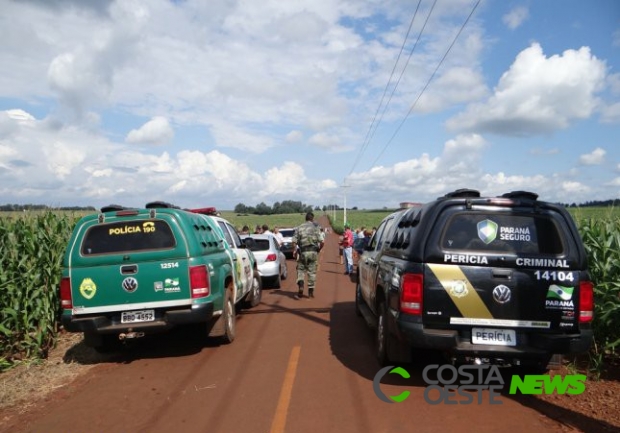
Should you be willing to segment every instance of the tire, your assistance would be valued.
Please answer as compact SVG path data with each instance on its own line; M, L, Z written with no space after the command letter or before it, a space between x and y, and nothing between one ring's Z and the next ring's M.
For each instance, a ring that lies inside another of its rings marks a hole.
M388 339L387 320L387 309L384 302L381 302L378 309L379 313L376 332L376 353L377 359L381 367L390 365L390 360L388 354L388 348L387 348L389 337Z
M286 280L288 277L288 271L286 263L285 262L284 271L282 275L281 274L281 279L284 280Z
M362 315L361 308L360 308L362 301L363 303L361 291L361 286L359 282L359 278L358 277L358 282L356 286L355 307L355 311L357 316L361 317Z
M232 297L231 291L227 289L225 294L222 314L223 326L224 329L221 338L224 344L229 344L234 341L236 334L236 317L235 306Z
M277 289L281 288L281 277L278 273L278 275L274 277L273 287Z
M253 275L252 286L248 294L246 299L243 303L243 308L251 308L256 306L260 303L262 296L262 280L260 276L256 270Z

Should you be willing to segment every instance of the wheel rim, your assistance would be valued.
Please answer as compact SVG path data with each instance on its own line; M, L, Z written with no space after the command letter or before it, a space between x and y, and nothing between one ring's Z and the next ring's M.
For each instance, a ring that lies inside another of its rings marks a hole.
M234 314L233 305L231 300L228 300L226 307L227 309L227 325L230 332L234 334L234 329L235 325L233 316Z
M382 355L384 351L384 335L385 331L384 326L384 317L382 313L378 318L377 331L377 349L379 356L383 356Z
M258 278L255 276L253 280L253 296L255 297L259 295L259 290L260 286Z

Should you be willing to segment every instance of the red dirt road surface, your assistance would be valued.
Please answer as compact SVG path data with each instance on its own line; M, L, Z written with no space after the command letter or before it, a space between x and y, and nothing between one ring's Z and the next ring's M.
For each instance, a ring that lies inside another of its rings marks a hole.
M260 306L239 312L237 319L237 338L231 345L220 345L207 341L198 330L179 329L169 334L144 338L129 349L92 369L70 386L60 390L17 424L1 427L1 431L49 433L92 432L196 433L213 432L315 433L319 432L360 433L389 432L549 432L572 431L570 427L551 419L534 409L528 398L515 399L504 393L497 398L502 404L490 405L487 390L483 394L483 402L466 405L428 404L424 398L425 384L420 377L423 366L406 367L411 374L411 379L390 376L380 387L386 395L397 395L407 390L412 393L404 402L389 404L380 400L373 391L373 379L380 367L375 358L373 333L355 313L354 301L355 281L344 274L344 268L339 262L337 236L331 233L321 254L315 299L295 300L295 261L288 261L289 276L280 290L265 288Z

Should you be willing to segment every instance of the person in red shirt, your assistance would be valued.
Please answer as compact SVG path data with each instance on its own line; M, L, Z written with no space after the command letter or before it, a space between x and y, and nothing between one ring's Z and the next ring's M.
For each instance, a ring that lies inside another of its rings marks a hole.
M342 241L344 260L345 270L345 274L349 275L353 273L353 244L354 242L353 237L353 233L350 228L348 222L345 226L345 230L343 234L343 243Z

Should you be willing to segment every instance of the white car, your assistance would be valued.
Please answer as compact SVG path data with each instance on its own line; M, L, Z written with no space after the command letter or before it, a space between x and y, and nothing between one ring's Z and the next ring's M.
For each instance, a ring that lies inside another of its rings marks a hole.
M287 258L293 258L292 238L295 232L295 228L280 228L279 231L283 238L280 246L282 251Z
M285 255L280 249L278 243L273 234L251 234L242 236L243 241L248 249L252 251L256 260L258 271L264 285L267 283L276 288L280 288L281 284L281 280L286 279L288 275Z

